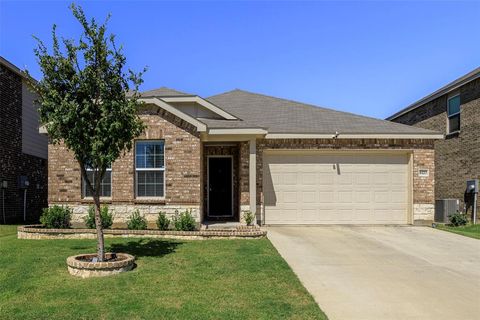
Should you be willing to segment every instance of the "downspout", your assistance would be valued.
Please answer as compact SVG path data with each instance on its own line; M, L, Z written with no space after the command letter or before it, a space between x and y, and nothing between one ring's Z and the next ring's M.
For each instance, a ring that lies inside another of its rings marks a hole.
M27 188L25 188L24 191L24 203L23 218L24 222L26 222L26 202L27 192Z
M4 197L5 190L2 185L2 208L3 220L3 224L6 224L5 212Z

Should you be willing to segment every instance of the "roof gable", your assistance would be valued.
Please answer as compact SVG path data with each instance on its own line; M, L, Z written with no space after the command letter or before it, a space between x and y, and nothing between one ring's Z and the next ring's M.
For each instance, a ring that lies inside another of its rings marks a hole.
M453 81L434 92L417 101L385 119L388 120L392 120L397 118L409 112L430 102L444 95L449 93L470 82L476 79L480 78L480 66L472 71L461 77Z

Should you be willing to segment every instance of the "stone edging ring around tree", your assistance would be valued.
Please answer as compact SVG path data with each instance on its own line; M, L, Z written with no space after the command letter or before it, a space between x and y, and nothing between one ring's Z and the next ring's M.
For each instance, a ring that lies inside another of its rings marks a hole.
M71 275L83 278L108 276L131 270L134 268L135 257L129 254L123 253L106 253L105 256L108 261L100 262L92 262L92 259L98 255L94 254L82 254L68 257L67 262L68 270Z

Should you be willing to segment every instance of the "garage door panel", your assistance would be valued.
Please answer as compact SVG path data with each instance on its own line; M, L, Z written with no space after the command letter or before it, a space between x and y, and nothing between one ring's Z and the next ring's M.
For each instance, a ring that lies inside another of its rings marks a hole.
M334 201L334 192L332 191L321 191L318 193L319 199L319 203L322 204L333 203Z
M374 185L387 185L390 183L390 179L389 174L388 172L372 172L373 180Z
M337 193L338 195L337 201L340 203L346 203L350 204L354 202L353 195L353 191L340 191Z
M314 172L303 172L299 174L300 178L299 181L300 185L315 185L316 183L316 173Z
M318 173L317 174L317 185L325 185L330 187L334 182L334 176L331 172L327 173L320 172Z
M325 154L319 153L306 155L284 154L280 155L266 154L264 160L265 174L264 178L265 212L266 224L320 224L324 223L403 224L407 223L408 197L408 158L406 154L369 154L363 153L359 155L347 154Z
M357 172L353 174L353 183L358 186L362 186L363 185L368 187L371 183L371 177L369 172L360 172L362 173Z
M359 204L366 203L370 203L371 201L371 192L369 191L356 191L354 196L355 202Z
M318 196L316 192L314 191L303 191L302 193L301 191L302 201L305 204L314 203L312 204L318 203Z

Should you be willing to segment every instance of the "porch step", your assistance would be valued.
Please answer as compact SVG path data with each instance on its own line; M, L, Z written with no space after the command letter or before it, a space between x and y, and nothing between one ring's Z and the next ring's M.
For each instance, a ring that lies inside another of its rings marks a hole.
M216 222L204 222L201 227L201 230L235 230L244 231L253 229L257 229L260 227L256 226L247 226L243 223L237 222L218 222L214 221Z
M214 221L216 222L205 222L202 224L202 228L209 230L226 230L237 229L237 226L239 226L242 224L239 222L220 222Z

